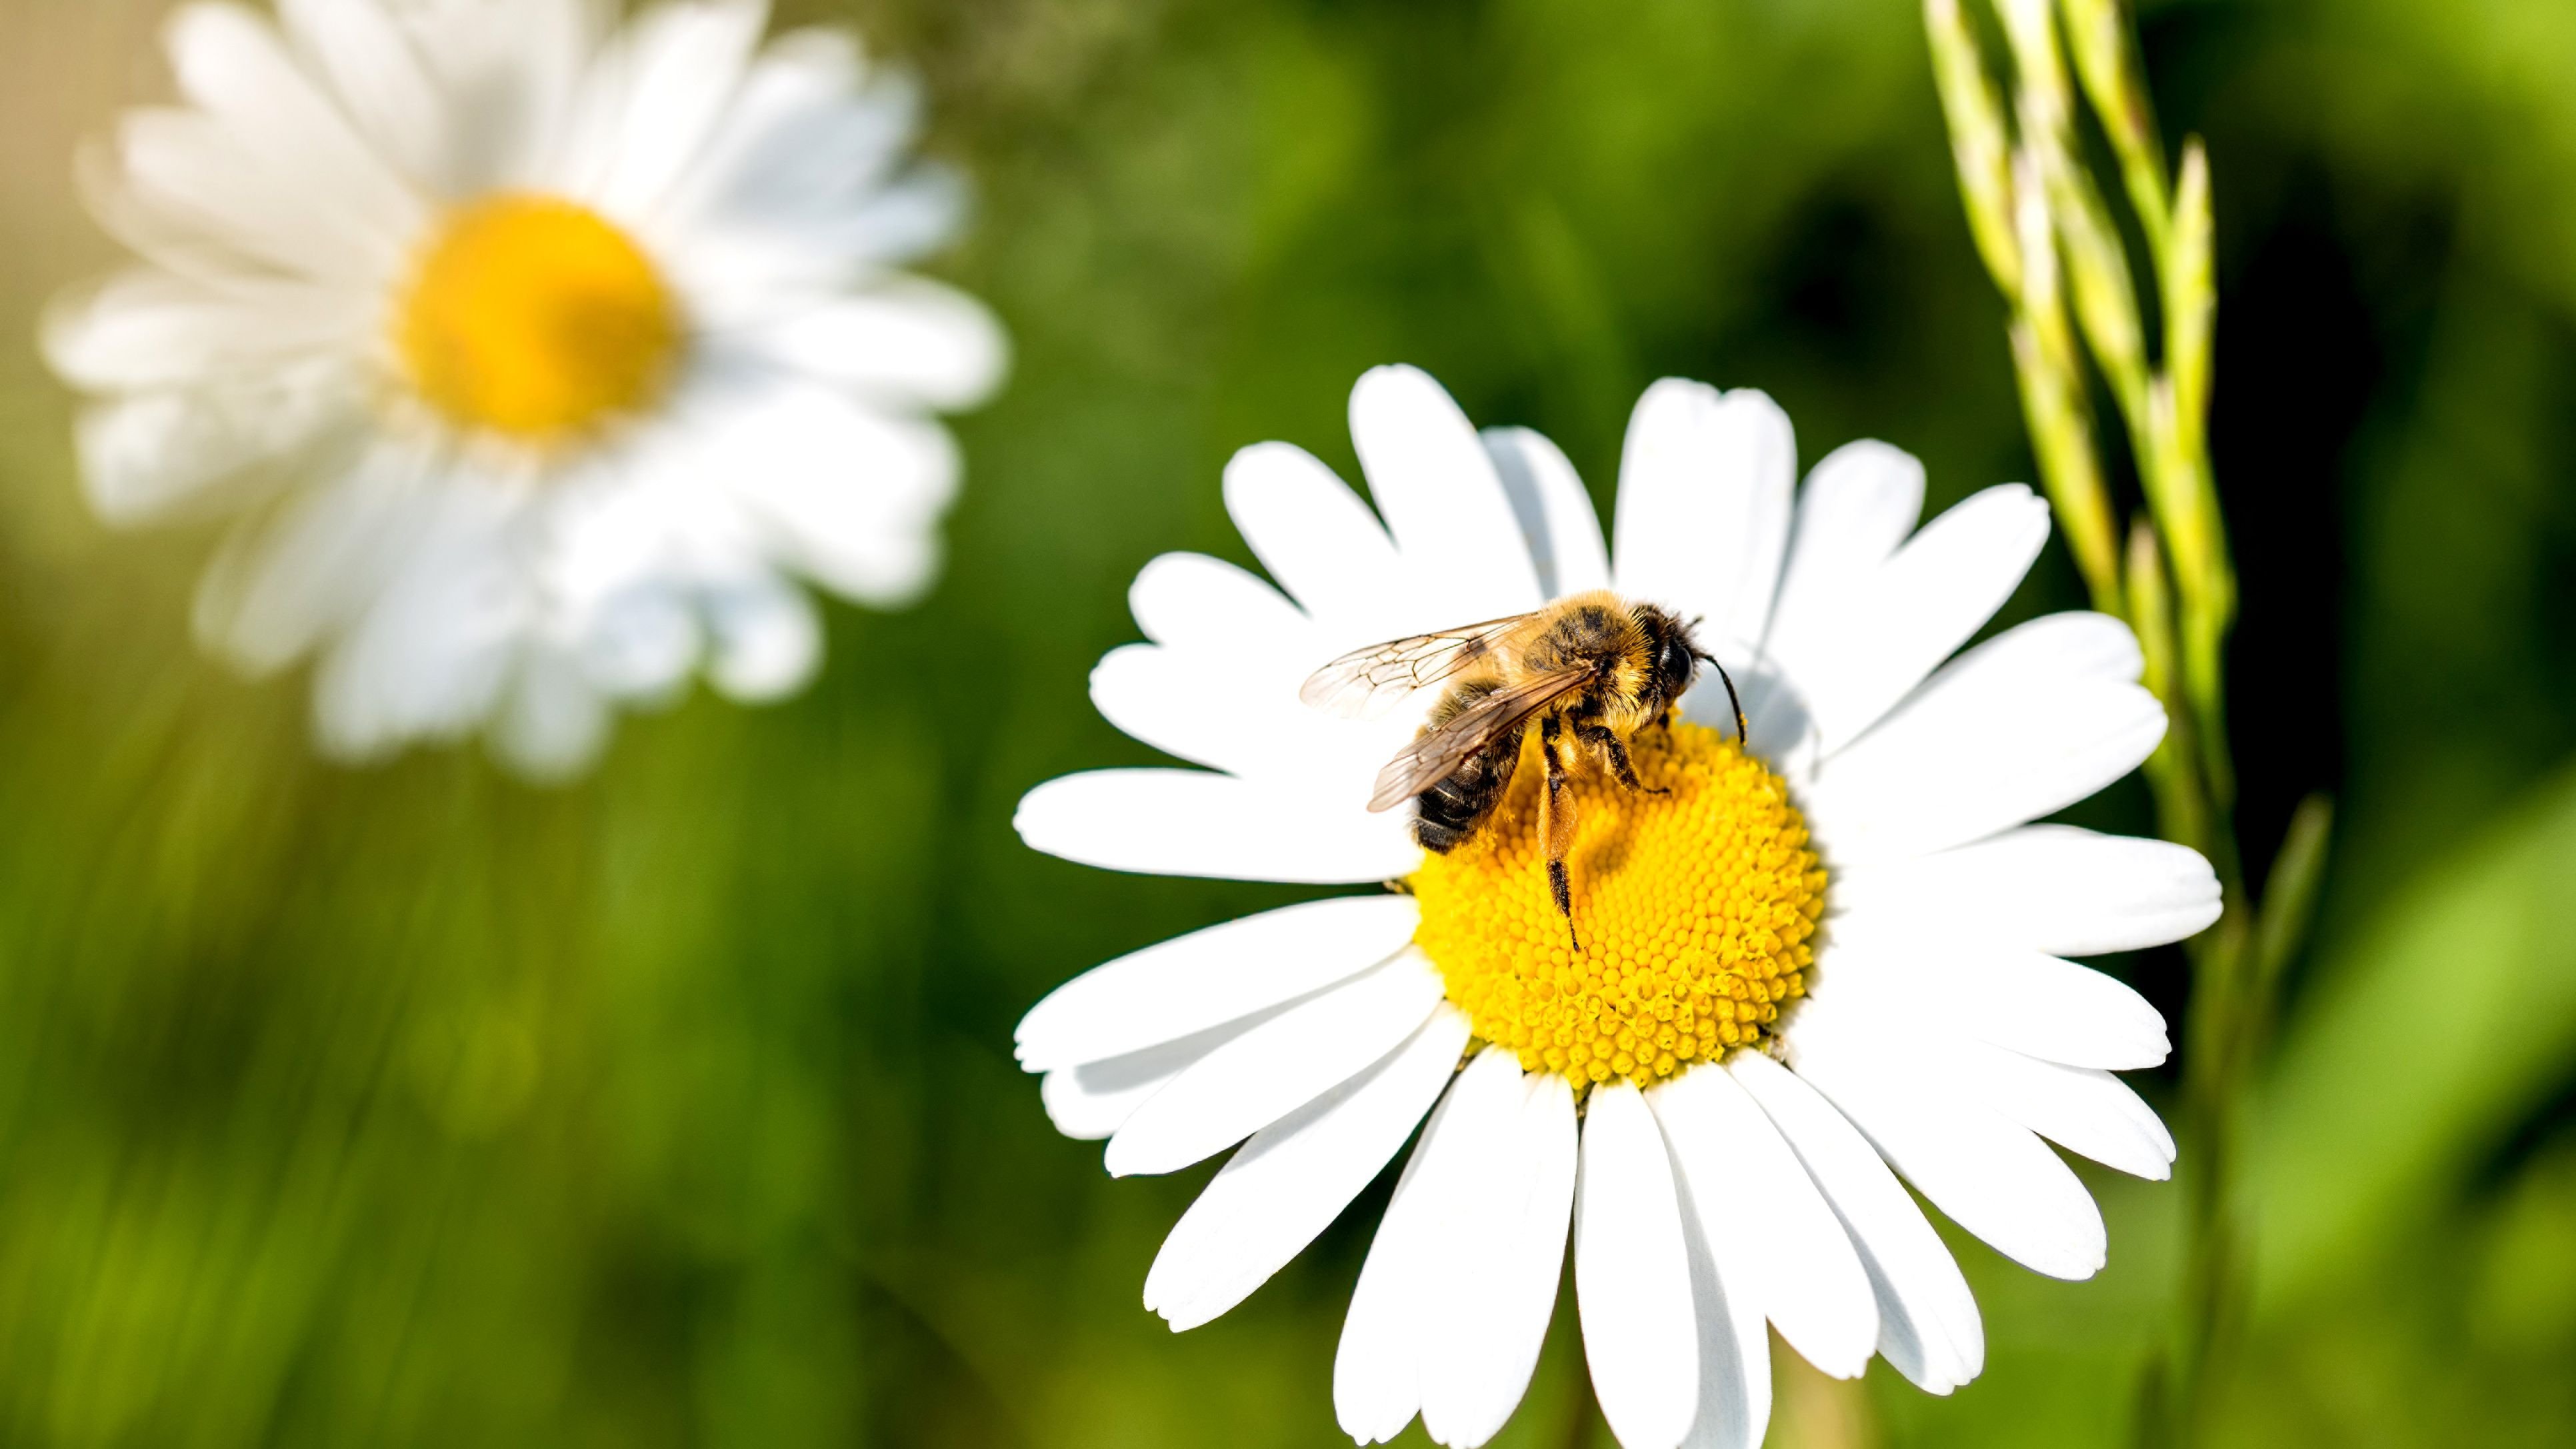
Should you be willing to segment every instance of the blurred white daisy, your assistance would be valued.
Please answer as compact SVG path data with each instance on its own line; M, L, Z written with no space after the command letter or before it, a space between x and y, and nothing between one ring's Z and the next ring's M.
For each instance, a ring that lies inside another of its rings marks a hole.
M844 35L802 30L764 44L762 0L659 4L620 28L585 0L278 0L279 25L235 4L187 4L170 19L166 44L184 105L133 112L83 166L94 210L142 264L56 306L44 337L55 370L88 394L78 445L92 503L116 524L215 511L246 513L201 584L195 623L210 647L259 672L316 655L315 728L326 751L354 759L485 728L499 753L529 774L565 774L596 755L614 703L669 697L698 667L734 698L770 698L802 686L819 660L819 619L793 574L865 603L899 604L927 587L959 467L952 438L926 413L971 405L998 379L1004 340L983 307L953 290L894 271L953 231L960 199L950 176L906 161L917 121L913 88L870 71Z
M1252 550L1287 592L1206 556L1156 559L1131 593L1147 643L1113 651L1093 675L1094 702L1123 731L1210 770L1120 769L1051 780L1022 801L1017 828L1039 850L1116 870L1307 883L1398 881L1404 890L1323 900L1226 923L1113 960L1058 989L1021 1022L1017 1050L1063 1132L1105 1139L1111 1173L1169 1173L1244 1142L1172 1232L1146 1279L1145 1302L1181 1330L1222 1315L1287 1262L1362 1190L1428 1115L1354 1291L1334 1375L1339 1422L1360 1443L1393 1438L1417 1413L1438 1443L1481 1445L1505 1424L1535 1366L1570 1229L1582 1334L1598 1401L1626 1449L1757 1444L1770 1414L1766 1322L1825 1373L1857 1376L1875 1351L1921 1388L1946 1393L1982 1368L1982 1324L1960 1271L1895 1174L1973 1233L2037 1272L2080 1280L2105 1263L2105 1226L2088 1192L2041 1138L2138 1176L2166 1177L2174 1145L2155 1115L2111 1073L2164 1060L2165 1024L2129 987L2068 959L2184 938L2220 913L2213 872L2187 848L2028 822L2088 796L2141 763L2165 729L2128 629L2101 614L2063 613L2018 626L1949 659L2011 595L2048 535L2046 507L2019 485L1985 490L1916 531L1923 470L1895 448L1858 442L1827 457L1794 495L1792 428L1768 397L1668 380L1646 393L1628 431L1613 552L1562 453L1527 430L1478 433L1431 378L1393 367L1364 376L1351 399L1352 436L1385 524L1312 456L1278 443L1245 449L1226 472L1225 502ZM1702 619L1698 635L1744 688L1753 749L1741 752L1714 676L1685 700L1685 720L1632 742L1653 795L1583 779L1574 865L1583 952L1571 953L1527 827L1537 769L1522 768L1487 841L1434 857L1415 846L1405 813L1369 814L1372 777L1422 718L1356 723L1299 705L1300 679L1345 648L1531 609L1550 597L1605 587Z

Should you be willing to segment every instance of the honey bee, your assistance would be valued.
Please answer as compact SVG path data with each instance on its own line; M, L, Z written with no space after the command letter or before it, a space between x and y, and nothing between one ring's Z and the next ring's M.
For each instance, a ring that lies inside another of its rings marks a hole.
M1435 685L1446 688L1421 731L1377 776L1369 810L1385 812L1411 797L1418 804L1413 834L1424 848L1444 855L1488 825L1518 766L1526 730L1536 720L1547 779L1539 811L1550 889L1578 953L1566 859L1576 830L1572 775L1587 768L1601 771L1632 792L1653 793L1636 774L1627 743L1641 729L1664 724L1705 663L1719 669L1742 737L1746 723L1732 680L1694 638L1692 627L1664 609L1604 590L1567 596L1536 611L1368 646L1336 658L1311 675L1299 690L1303 703L1349 717L1376 717L1404 697Z

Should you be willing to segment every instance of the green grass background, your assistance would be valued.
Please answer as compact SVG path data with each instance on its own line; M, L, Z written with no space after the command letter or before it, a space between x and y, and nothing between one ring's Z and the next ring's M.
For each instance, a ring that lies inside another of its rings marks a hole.
M1009 1054L1010 1025L1051 984L1111 954L1290 896L1275 888L1111 876L1033 855L1007 827L1019 793L1057 772L1150 758L1089 711L1086 671L1132 632L1122 595L1146 558L1185 547L1245 560L1216 489L1234 447L1286 437L1351 471L1343 401L1369 364L1425 365L1483 422L1533 424L1562 441L1605 502L1628 405L1660 374L1769 388L1796 418L1804 457L1869 434L1926 457L1937 504L2028 472L1996 301L1966 244L1913 0L881 0L780 4L786 20L849 20L931 83L935 150L977 178L975 230L939 269L993 301L1018 345L1009 391L960 427L971 469L945 581L909 614L832 609L827 672L795 702L747 711L700 696L628 724L598 772L569 789L521 787L467 747L352 771L310 757L302 679L244 683L192 654L183 618L210 529L109 534L84 512L68 456L69 401L32 355L42 299L113 260L70 198L70 151L125 106L165 97L152 0L0 0L0 1441L28 1445L1330 1445L1333 1338L1385 1185L1235 1314L1177 1339L1137 1303L1154 1246L1208 1171L1118 1183L1050 1129ZM2223 286L2217 459L2247 585L2236 725L2252 852L2267 855L2298 792L2332 787L2346 811L2317 947L2300 969L2259 1121L2260 1297L2223 1423L2231 1444L2567 1444L2576 1421L2576 586L2576 11L2557 0L2206 0L2148 5L2149 59L2169 127L2206 132L2215 156ZM2083 1286L2041 1281L1954 1235L1987 1315L1987 1374L1937 1401L1876 1366L1854 1395L1788 1378L1775 1444L2056 1446L2122 1443L2142 1359L2164 1332L2180 1192L2094 1174L2113 1228L2110 1270ZM1582 1443L1572 1319L1561 1311L1509 1446ZM2013 612L2071 606L2072 570L2052 554ZM2176 1012L2181 971L2168 952L2120 965ZM2142 828L2134 786L2086 817Z

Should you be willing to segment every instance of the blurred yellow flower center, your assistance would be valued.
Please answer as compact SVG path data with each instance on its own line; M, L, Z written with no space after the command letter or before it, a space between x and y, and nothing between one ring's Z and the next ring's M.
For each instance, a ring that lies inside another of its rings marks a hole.
M1549 893L1536 810L1544 773L1533 738L1494 820L1481 835L1447 855L1430 855L1408 882L1422 909L1415 940L1441 971L1449 999L1469 1014L1476 1036L1516 1052L1525 1070L1562 1072L1579 1086L1620 1077L1645 1085L1763 1038L1784 1001L1801 996L1826 880L1780 777L1712 730L1676 720L1668 732L1642 731L1630 746L1640 778L1669 794L1635 794L1593 771L1576 777L1577 830L1569 861L1578 955Z
M459 425L489 429L534 442L552 441L650 403L665 387L679 353L683 332L674 300L650 262L631 239L596 213L566 200L505 193L454 212L424 252L397 309L395 343L409 379L419 395Z

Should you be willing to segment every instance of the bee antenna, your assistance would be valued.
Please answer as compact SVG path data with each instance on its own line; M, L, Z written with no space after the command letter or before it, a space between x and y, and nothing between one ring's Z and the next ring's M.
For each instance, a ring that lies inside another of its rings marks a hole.
M1717 670L1730 702L1738 729L1739 747L1749 750L1748 729L1746 718L1731 676L1712 658L1711 663Z

